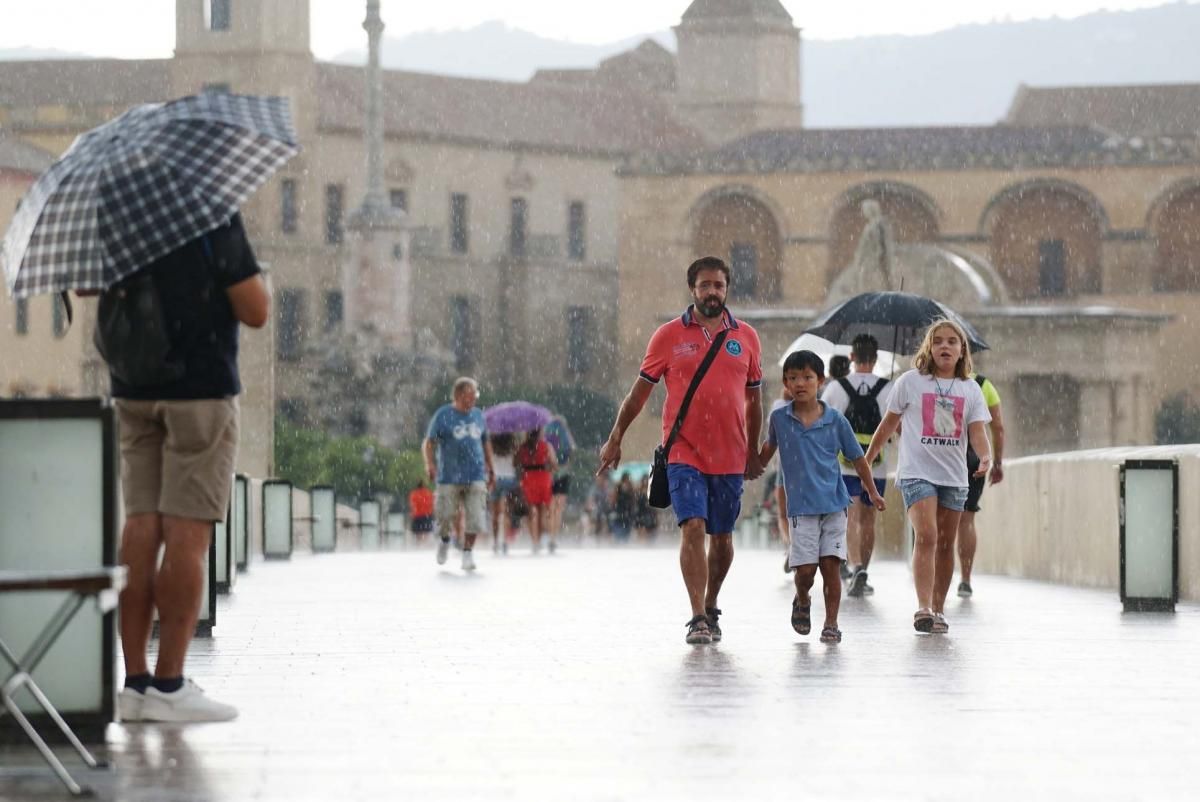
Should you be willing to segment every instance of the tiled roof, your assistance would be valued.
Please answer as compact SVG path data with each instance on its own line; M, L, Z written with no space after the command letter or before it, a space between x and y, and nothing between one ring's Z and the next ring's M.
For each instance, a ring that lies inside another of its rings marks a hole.
M728 18L781 19L790 21L793 19L779 0L694 0L682 17L684 21L717 18Z
M86 59L82 60L41 60L0 62L0 105L19 108L47 105L86 106L130 106L141 103L167 100L170 96L169 60Z
M531 83L537 84L552 83L582 87L588 86L620 92L627 91L628 87L637 87L640 92L664 93L673 92L676 87L677 64L674 54L652 39L645 39L637 46L602 60L596 68L554 69L539 69L531 79Z
M1200 134L1200 84L1056 87L1020 87L1005 119L1007 124L1037 126L1092 125L1124 136L1188 134Z
M51 165L55 159L54 155L35 146L17 138L0 132L0 169L12 170L34 174L39 174Z
M1029 167L1194 162L1200 155L1196 138L1156 138L1130 140L1088 127L1052 127L978 126L960 127L845 129L793 129L758 132L720 147L683 157L675 156L642 159L628 170L635 173L726 173L817 172L848 170L938 169L1013 169Z
M384 72L384 117L388 135L423 137L505 147L518 146L583 153L620 154L694 149L703 143L698 133L673 119L662 99L633 90L618 91L592 85L564 85L549 81L521 83L451 77L401 71ZM364 80L362 68L321 63L318 67L319 125L326 130L360 130L364 116Z

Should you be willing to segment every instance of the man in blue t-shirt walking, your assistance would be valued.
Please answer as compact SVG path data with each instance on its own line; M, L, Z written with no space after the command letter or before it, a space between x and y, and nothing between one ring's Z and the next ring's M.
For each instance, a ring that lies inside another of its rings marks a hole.
M475 379L464 377L456 380L452 393L452 403L444 405L432 416L424 445L425 467L430 480L436 482L435 516L440 540L437 550L437 564L445 564L448 555L451 529L461 510L465 515L462 564L463 571L473 571L476 567L473 557L473 547L477 537L486 527L486 502L488 490L494 483L493 456L483 415L475 406L478 396L478 387Z

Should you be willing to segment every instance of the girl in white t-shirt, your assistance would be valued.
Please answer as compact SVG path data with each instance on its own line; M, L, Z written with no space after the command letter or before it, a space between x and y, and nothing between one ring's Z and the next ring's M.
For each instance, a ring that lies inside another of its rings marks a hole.
M976 477L988 474L992 455L985 427L990 418L980 387L968 377L973 368L968 339L959 324L943 318L931 324L913 361L913 369L898 378L888 400L888 410L871 441L866 457L869 464L902 422L896 483L902 494L915 535L913 573L919 608L914 617L914 629L924 633L946 633L949 627L944 615L944 604L954 573L954 541L969 486L966 455L968 441L982 459Z

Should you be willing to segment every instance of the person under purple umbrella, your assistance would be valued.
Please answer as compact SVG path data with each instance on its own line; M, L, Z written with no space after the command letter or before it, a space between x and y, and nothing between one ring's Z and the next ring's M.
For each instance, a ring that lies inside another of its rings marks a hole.
M545 407L525 401L511 401L495 405L485 410L484 415L488 431L494 434L524 432L542 428L553 419L553 414Z

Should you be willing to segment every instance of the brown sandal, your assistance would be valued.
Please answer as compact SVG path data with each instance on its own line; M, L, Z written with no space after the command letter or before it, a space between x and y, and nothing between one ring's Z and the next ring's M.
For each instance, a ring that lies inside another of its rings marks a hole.
M805 635L809 634L811 630L811 599L809 605L803 606L800 605L798 596L795 596L793 601L791 619L791 623L794 629L798 634Z
M935 620L934 613L928 608L921 608L914 614L913 623L914 628L917 632L926 633L932 632Z

